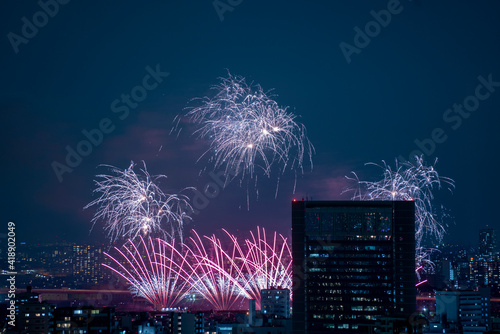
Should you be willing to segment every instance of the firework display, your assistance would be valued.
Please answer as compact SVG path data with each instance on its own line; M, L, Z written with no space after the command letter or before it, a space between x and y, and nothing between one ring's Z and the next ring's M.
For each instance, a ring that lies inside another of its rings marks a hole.
M123 238L128 240L121 250L115 247L118 257L106 254L112 262L105 266L126 280L134 296L144 298L156 309L163 309L201 300L205 307L217 310L228 310L244 307L247 299L254 299L260 307L260 290L275 288L292 289L292 251L287 238L276 232L267 235L265 228L259 228L246 239L240 239L223 228L222 237L202 236L192 229L192 235L184 240L183 227L194 211L187 196L180 194L165 194L158 185L167 177L163 175L150 176L145 165L136 174L133 161L127 169L104 165L111 169L111 173L97 175L95 192L100 196L84 208L97 207L92 223L102 221L112 243ZM246 83L245 78L229 74L212 88L216 93L211 97L194 99L196 106L190 108L184 116L177 118L173 131L181 132L181 121L185 119L196 127L193 134L208 143L208 149L197 159L209 161L205 168L224 172L223 188L234 180L247 189L247 203L249 207L249 190L252 185L258 194L258 178L276 178L276 197L280 178L286 171L302 172L306 164L312 165L313 146L307 136L305 126L296 121L297 116L282 107L258 85ZM442 241L446 229L435 203L434 191L443 187L454 188L453 179L440 176L435 168L437 160L429 166L420 155L414 162L396 162L394 168L384 161L380 164L366 163L381 169L382 177L375 181L360 180L356 173L347 178L355 182L352 200L414 201L415 205L415 255L417 286L425 284L424 273L434 270L430 255L436 250L428 246L433 242L438 243Z
M218 310L230 310L237 302L242 302L242 298L249 298L249 295L240 282L242 272L240 264L242 262L236 257L239 246L235 243L223 244L220 239L214 236L207 236L201 237L193 230L194 236L189 238L184 247L187 251L186 256L193 265L194 269L191 282L190 282L194 292L198 294L214 308Z
M292 255L289 243L286 238L276 232L273 233L273 237L268 240L266 236L266 232L264 228L257 228L257 234L251 233L251 239L246 239L245 242L247 251L244 260L245 275L243 280L245 289L253 298L260 302L260 290L272 287L278 287L292 290Z
M181 302L186 302L189 297L194 295L199 296L209 304L211 308L218 310L228 310L241 305L248 299L256 299L256 304L260 306L260 290L273 287L287 288L291 290L291 250L286 238L274 232L274 238L267 240L265 229L258 229L256 234L251 233L251 237L240 244L235 236L224 230L226 237L222 240L214 236L201 236L194 230L192 236L183 243L168 242L158 239L151 239L147 242L140 236L137 245L131 241L124 245L122 250L115 248L119 255L118 259L106 253L112 261L111 265L104 265L125 279L134 295L145 298L157 309L176 306Z
M210 147L202 156L206 156L214 169L225 171L226 183L238 178L241 182L252 180L256 182L259 174L270 178L274 172L278 175L288 170L302 170L305 158L309 160L312 168L312 156L314 149L306 134L305 126L295 121L296 116L280 106L258 85L248 85L243 77L228 74L228 78L221 78L219 84L211 88L217 92L213 98L207 97L195 99L200 105L190 109L185 116L190 121L196 124L199 128L194 132L197 136L210 142ZM180 118L176 118L177 124L174 129L180 131L179 126Z
M434 198L433 191L441 189L446 184L451 190L454 186L454 181L449 178L440 176L435 168L437 162L437 158L433 165L427 165L422 157L417 156L414 163L410 162L399 163L396 159L396 164L394 169L384 161L382 165L371 163L367 163L367 165L373 165L382 169L382 178L378 181L363 181L359 179L357 175L353 173L354 177L347 178L356 182L356 188L348 190L354 191L353 200L406 200L415 202L415 230L416 260L417 268L421 268L422 264L425 268L432 267L430 260L430 254L433 248L425 248L426 241L441 242L445 232L445 226L441 223L441 219L434 204ZM417 270L417 276L419 276L419 270Z
M123 251L115 247L115 251L120 255L119 260L105 252L105 255L111 259L111 265L102 264L126 280L129 284L129 288L134 296L144 298L153 305L155 309L159 310L165 307L172 307L176 305L186 297L187 285L190 281L186 269L189 269L189 263L185 262L185 257L171 244L159 239L153 239L149 238L147 243L140 235L138 245L129 240L123 247Z
M101 194L98 198L88 204L85 209L94 206L98 207L92 220L94 226L98 220L104 221L104 228L112 242L121 239L134 239L141 235L156 234L170 241L176 237L182 240L182 231L184 222L191 219L187 213L192 211L188 196L177 194L165 194L156 183L162 179L166 179L165 175L152 176L148 173L145 162L140 174L134 172L135 165L132 161L128 169L122 170L117 167L102 165L111 169L112 175L101 174L97 176L95 193Z

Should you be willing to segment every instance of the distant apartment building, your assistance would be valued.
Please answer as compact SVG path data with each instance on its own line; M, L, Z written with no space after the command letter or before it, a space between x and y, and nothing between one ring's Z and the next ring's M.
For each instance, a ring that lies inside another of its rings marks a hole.
M480 229L479 236L479 243L478 256L483 260L490 261L494 260L496 254L497 248L496 231L491 228Z
M32 244L20 243L17 254L18 266L18 275L16 281L19 287L31 285L36 288L57 288L66 287L75 289L78 288L87 288L109 282L112 277L111 272L102 266L102 263L107 261L103 251L103 246L84 244L71 244L67 243L47 244Z
M270 289L265 289L261 290L261 313L268 316L273 316L281 318L290 318L290 289L272 288Z

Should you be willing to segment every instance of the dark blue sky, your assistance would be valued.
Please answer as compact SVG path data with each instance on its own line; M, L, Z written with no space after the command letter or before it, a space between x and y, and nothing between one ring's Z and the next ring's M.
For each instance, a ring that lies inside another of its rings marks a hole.
M339 199L346 184L343 176L357 170L364 178L376 179L379 170L362 166L366 162L392 161L399 155L407 156L417 148L415 141L429 138L434 130L440 140L426 160L439 157L438 170L457 181L453 195L444 190L437 199L450 210L457 224L448 227L449 241L476 244L478 229L486 225L498 227L497 201L500 104L500 3L496 1L369 1L217 1L231 9L219 15L212 1L123 1L118 4L72 1L54 7L54 1L41 2L53 16L37 13L43 9L38 1L9 1L2 2L0 13L1 48L0 104L2 143L2 200L1 219L6 232L8 220L16 221L18 239L39 242L59 240L84 241L105 239L99 227L88 235L93 211L81 209L92 200L93 179L101 163L127 168L130 160L145 160L151 174L165 174L169 177L163 189L173 191L189 186L201 188L211 180L204 174L197 176L204 163L195 163L207 145L185 132L177 140L169 135L172 119L187 106L190 99L208 94L211 85L228 70L262 85L265 90L273 88L279 105L288 105L306 126L317 153L314 159L314 170L298 178L296 195L292 195L293 177L281 179L278 197L274 198L274 181L261 186L259 201L252 200L247 212L245 193L234 184L224 190L201 211L190 225L203 233L211 233L220 228L247 230L258 225L289 235L291 198L309 195L316 199ZM51 165L54 161L64 163L67 145L74 148L85 138L81 131L94 129L107 117L114 128L60 183ZM170 73L123 119L110 108L113 101L142 83L148 67ZM358 49L347 60L339 45L357 45ZM356 38L356 27L363 31L368 27L369 41ZM453 111L453 104L465 104L474 111ZM386 27L371 23L375 20L373 10ZM390 20L379 11L392 10ZM29 29L34 20L38 23L37 32Z

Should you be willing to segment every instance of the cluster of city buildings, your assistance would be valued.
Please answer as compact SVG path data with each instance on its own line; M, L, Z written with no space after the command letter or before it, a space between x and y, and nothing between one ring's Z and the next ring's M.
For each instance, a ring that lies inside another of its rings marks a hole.
M217 334L242 333L283 334L291 332L292 321L290 317L290 290L274 288L262 290L261 311L255 309L255 300L249 300L249 306L248 311L189 311L185 309L166 309L158 311L146 311L142 310L130 311L119 311L115 306L63 306L57 302L43 300L44 293L34 292L30 286L27 291L16 294L15 305L15 327L4 326L2 333L59 334L101 333L118 334L135 333L148 334L171 333L212 333ZM5 308L0 310L0 314L5 317Z
M16 248L16 270L17 274L16 281L18 286L30 286L47 289L52 288L64 288L75 289L90 288L96 286L102 286L104 282L109 287L114 278L109 271L102 266L102 263L107 263L108 259L104 254L105 249L105 245L59 243L47 244L29 244L22 242ZM0 252L0 261L3 260Z
M435 275L430 277L432 281L432 286L438 289L451 286L456 289L467 290L486 286L492 288L492 294L496 296L500 295L500 258L497 246L496 231L491 228L480 229L478 246L466 248L462 246L452 246L442 247L440 252L435 253L435 260L436 268Z
M426 282L418 285L415 267L415 207L412 201L293 201L292 209L293 290L271 287L261 291L261 308L257 311L255 300L249 300L247 309L239 311L206 311L182 309L147 310L147 304L115 290L101 293L89 289L80 297L76 291L70 289L57 295L41 287L16 295L17 332L28 333L239 333L438 333L500 333L500 299L498 295L499 261L495 230L488 228L480 231L479 246L475 249L454 249L441 247L434 255L435 270L433 274L419 273ZM102 249L85 246L67 245L65 249L47 251L41 263L58 275L90 277L84 284L95 285L105 279L99 265L103 261ZM125 310L124 305L136 305L136 309ZM92 298L82 302L90 293Z

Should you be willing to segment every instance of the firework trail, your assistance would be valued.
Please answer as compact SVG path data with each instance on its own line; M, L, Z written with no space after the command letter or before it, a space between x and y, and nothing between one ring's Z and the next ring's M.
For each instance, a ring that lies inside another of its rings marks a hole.
M241 266L236 256L238 245L229 243L225 248L219 238L213 236L209 237L207 236L201 237L193 230L194 237L189 237L189 242L192 246L184 245L187 251L186 256L193 265L193 274L190 281L193 291L200 295L217 310L229 310L244 298L249 298L249 295L240 283L239 277L241 276Z
M112 260L112 265L102 264L126 280L133 295L144 298L153 305L156 310L177 305L184 299L188 290L188 284L190 280L190 267L182 253L176 250L173 245L159 239L155 239L149 238L147 243L140 235L139 240L137 245L130 240L122 247L123 251L115 247L120 256L120 261L107 253L104 254Z
M194 100L199 102L199 106L190 109L185 116L190 122L197 124L198 128L195 132L197 136L210 142L210 147L200 158L207 156L213 169L224 170L226 177L226 184L237 178L242 186L246 181L248 191L250 181L254 182L256 188L258 175L270 178L275 173L278 177L276 193L279 183L279 175L284 173L288 169L294 171L299 170L303 172L304 156L308 157L312 169L312 156L314 148L307 136L305 126L295 121L296 116L280 106L266 94L259 85L248 85L243 77L228 74L228 78L220 78L220 83L211 88L217 92L213 98L206 97ZM180 132L179 122L182 118L176 118L177 123L172 130Z
M201 237L193 230L194 237L190 237L188 241L192 245L192 249L186 244L175 246L175 242L169 243L159 239L149 239L149 248L140 236L139 248L132 242L124 246L124 252L115 247L116 251L121 255L122 262L105 253L112 260L115 266L103 265L112 270L123 278L129 283L131 292L136 296L142 297L149 301L157 309L177 305L181 302L189 302L193 295L201 296L214 308L218 310L228 310L235 306L235 303L249 297L238 281L239 273L238 266L235 262L234 253L228 253L224 250L220 240L215 237Z
M243 261L243 269L242 280L244 289L256 300L258 305L260 305L260 289L281 288L292 290L292 274L291 270L292 262L292 257L291 250L286 238L274 232L273 237L268 241L265 230L258 227L256 235L251 231L251 239L246 239L245 242L246 247L245 252L245 257L240 259Z
M348 189L348 191L354 191L353 200L406 200L415 202L415 223L416 263L418 268L422 267L432 270L433 266L430 260L430 254L434 249L424 247L425 238L433 239L438 243L440 243L446 231L444 226L440 223L440 217L436 214L436 209L433 205L434 199L433 191L441 189L443 185L447 185L450 190L454 187L454 181L449 178L440 176L436 170L437 158L433 165L427 165L421 156L415 156L415 163L408 162L398 163L396 158L396 164L394 169L389 165L384 162L380 165L372 163L368 163L365 165L373 165L382 169L383 171L381 180L373 182L369 181L361 181L355 173L353 173L354 177L346 177L349 179L356 182L358 188L352 189Z
M246 239L242 245L238 242L237 237L224 230L228 241L223 241L213 235L202 238L193 230L195 236L189 239L194 246L189 248L190 258L194 260L196 272L192 277L194 289L217 309L221 310L228 309L244 298L251 298L256 300L256 304L260 306L260 290L275 287L287 288L291 290L292 281L291 266L291 250L286 238L275 232L273 238L268 240L264 229L257 228L257 234L251 233L251 239Z
M201 236L193 230L193 235L182 244L169 243L159 239L150 239L148 243L140 236L137 245L129 240L122 251L115 247L120 256L120 261L105 252L112 261L112 265L103 264L127 281L133 294L146 299L157 309L192 302L193 297L200 296L216 310L228 310L242 305L245 299L256 299L256 304L260 306L260 290L275 287L287 288L291 290L292 281L291 266L291 250L286 238L274 232L272 238L267 239L265 230L258 228L256 234L251 232L251 237L240 244L235 236L224 230L226 237L223 241L215 236Z
M148 173L145 162L140 174L136 174L134 170L135 165L132 161L128 169L122 170L117 167L102 165L111 169L112 175L101 174L97 176L95 193L99 193L100 197L88 204L84 209L96 205L97 209L92 220L94 227L97 221L101 220L105 222L104 228L112 242L122 238L134 239L142 234L157 234L166 239L171 240L176 237L182 240L182 231L184 222L191 219L187 212L192 212L188 197L180 194L165 194L155 183L167 177L163 175L152 176Z

